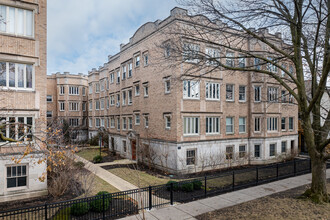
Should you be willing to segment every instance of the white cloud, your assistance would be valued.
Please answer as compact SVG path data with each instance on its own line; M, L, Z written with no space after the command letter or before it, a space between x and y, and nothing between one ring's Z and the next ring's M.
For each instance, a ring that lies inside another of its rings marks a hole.
M74 73L80 72L85 73L92 68L96 68L106 62L109 54L113 55L118 52L120 43L127 43L129 39L140 26L149 21L153 21L166 18L170 14L170 10L176 5L175 0L73 0L49 0L48 6L48 74L67 71Z

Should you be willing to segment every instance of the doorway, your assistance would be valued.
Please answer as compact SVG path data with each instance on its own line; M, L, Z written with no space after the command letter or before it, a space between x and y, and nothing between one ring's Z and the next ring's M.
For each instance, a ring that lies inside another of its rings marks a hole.
M131 148L132 156L132 160L136 160L136 140L131 140Z

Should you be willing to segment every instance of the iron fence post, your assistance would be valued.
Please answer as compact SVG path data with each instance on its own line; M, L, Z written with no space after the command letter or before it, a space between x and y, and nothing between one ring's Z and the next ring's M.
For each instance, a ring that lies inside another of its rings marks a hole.
M173 182L171 182L170 187L170 204L173 205Z
M204 188L205 198L207 195L207 176L205 176L204 182L205 180L204 184L205 190Z
M47 203L45 203L45 220L49 219L47 217L48 214L47 211Z
M103 204L103 220L105 220L105 197L104 199L105 195L103 192L102 196L103 202L102 200Z
M235 185L235 173L233 170L232 177L233 177L232 182L232 188L234 191Z
M153 209L152 208L152 188L149 184L149 210Z
M259 170L257 166L256 168L256 185L258 185L259 175Z

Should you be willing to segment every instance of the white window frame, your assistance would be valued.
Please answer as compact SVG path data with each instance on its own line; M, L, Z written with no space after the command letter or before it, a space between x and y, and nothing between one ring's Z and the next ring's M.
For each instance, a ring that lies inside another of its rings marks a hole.
M48 103L53 102L53 96L51 95L47 95L47 101Z
M171 115L166 115L164 116L165 122L165 129L169 130L170 128L171 130L171 117L172 119Z
M134 59L135 63L135 67L139 67L140 65L140 54L136 55L135 55Z
M240 85L239 88L239 102L246 102L246 86ZM244 88L244 93L242 93L241 89ZM244 96L244 99L241 98Z
M183 119L183 135L186 136L194 136L199 135L200 131L200 119L199 117L191 116L184 116Z
M205 94L206 100L211 100L220 101L220 83L210 82L206 82L205 85Z
M140 121L141 123L140 119L141 120L140 115L141 114L135 114L135 125L140 125Z
M206 64L209 65L217 65L220 60L220 50L215 48L207 47L205 49L205 53L207 57L206 60Z
M261 102L261 86L257 85L258 86L254 86L254 102Z
M183 99L200 99L200 83L199 81L189 80L184 80L183 83Z
M15 90L34 91L35 89L35 68L33 64L25 64L12 62L0 61L0 64L4 65L4 69L3 70L5 74L5 77L0 81L1 85L0 88L5 89ZM28 69L31 71L29 75L31 77L31 81L29 82L28 81L27 77ZM19 75L19 67L22 67L23 72L20 73L24 75ZM11 73L10 68L10 66L13 66L14 74L9 74ZM14 82L14 85L11 85L10 82ZM24 85L19 85L19 82L20 82ZM12 75L14 79L10 79ZM28 83L32 84L31 85L27 85ZM20 78L22 79L19 81L19 77Z
M135 92L135 96L139 96L140 94L140 85L139 84L135 84L134 86L135 90L134 88Z
M183 43L183 60L184 62L193 63L198 63L199 61L198 54L199 56L200 47L199 45L191 43Z
M143 85L144 89L144 97L149 97L149 89L148 84L145 84Z
M64 86L60 86L60 95L64 95L65 93L65 87Z
M149 115L144 115L144 126L145 128L149 128Z
M79 86L69 86L69 95L79 95Z
M171 83L170 79L166 79L164 82L165 90L165 94L169 94L171 91Z
M270 132L277 132L278 130L278 117L267 117L267 131Z
M198 149L187 149L186 152L186 165L188 166L192 166L196 165L196 164L197 160L196 162L197 154L196 156L197 150Z
M270 102L278 102L278 88L276 87L268 87L267 90L267 101Z
M59 101L60 111L65 111L65 102L63 101Z
M261 131L261 117L255 117L254 122L254 132L256 133L260 133Z
M276 143L270 143L269 146L269 157L275 157L276 155ZM273 145L274 147L274 153L272 156L272 149L271 151L272 147Z
M288 119L289 123L288 130L291 131L295 130L294 129L294 117L289 117L289 121Z
M146 51L143 55L144 62L144 66L148 66L149 64L149 55Z
M211 134L209 135L216 134L220 134L220 117L211 116L207 116L205 122L206 134Z
M69 102L69 111L79 111L79 102Z
M4 184L6 189L10 191L12 190L27 189L29 186L29 173L28 164L12 164L10 165L5 165L6 181ZM12 187L8 187L8 179L13 179L15 178L16 180L16 186ZM27 184L20 186L18 186L18 179L21 178L25 178L25 183ZM13 174L13 167L15 167L16 172L15 176L11 175ZM21 169L20 176L17 168L20 167L19 169ZM23 167L25 167L25 175L23 172ZM10 168L10 174L8 174L8 168Z
M282 117L281 120L281 131L286 131L286 117ZM284 118L284 122L283 124L283 120ZM283 126L284 124L284 128L283 130Z
M233 84L226 84L226 101L233 102L235 101L235 85ZM230 89L231 86L231 90L232 96L231 94L232 98L231 99L227 97L229 97L228 93L230 93L231 92L227 89Z
M239 132L240 134L245 133L246 133L246 117L239 117ZM242 128L244 128L244 131L242 131Z
M132 89L128 89L130 90L127 90L128 105L132 105L133 101L133 93Z
M235 118L233 117L227 116L229 117L226 117L226 134L234 134L235 132L235 125L234 127L235 123ZM228 127L230 126L233 128L231 130L233 131L228 131L227 127ZM231 124L228 124L227 121L228 123L227 119L231 119Z

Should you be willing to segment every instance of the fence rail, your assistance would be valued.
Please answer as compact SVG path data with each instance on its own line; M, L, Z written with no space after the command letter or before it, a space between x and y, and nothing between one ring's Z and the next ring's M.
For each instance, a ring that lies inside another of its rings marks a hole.
M172 205L176 202L185 202L240 189L257 185L311 172L311 163L310 159L296 159L292 161L234 171L228 171L217 175L207 176L179 182L174 182L164 185L154 186L108 194L54 203L6 211L0 211L0 220L43 220L52 219L56 220L65 219L102 219L117 218L138 213L141 209L150 209L170 204ZM329 162L326 168L330 168Z

